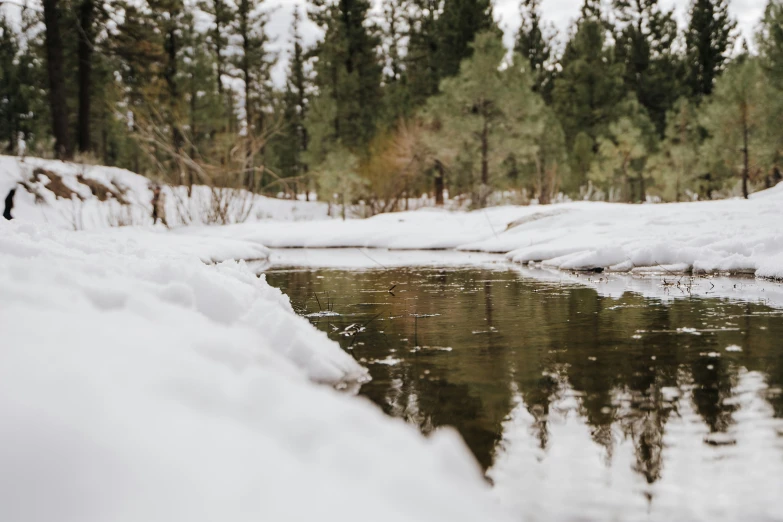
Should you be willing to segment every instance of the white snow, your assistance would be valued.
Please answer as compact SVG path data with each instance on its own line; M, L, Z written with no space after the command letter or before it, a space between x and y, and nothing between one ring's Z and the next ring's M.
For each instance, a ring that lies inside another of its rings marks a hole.
M347 382L365 379L366 371L334 343L293 312L287 298L254 275L242 262L226 261L213 266L202 263L200 255L163 247L165 241L149 241L156 233L127 229L121 237L112 232L71 232L29 223L0 221L0 521L161 521L444 520L510 520L494 501L477 465L457 434L447 429L426 440L412 427L386 417L373 404L311 381Z
M754 195L750 200L731 200L653 205L641 205L580 202L547 206L501 207L471 212L450 212L431 209L382 215L364 220L340 221L334 220L293 223L273 222L249 223L224 227L182 229L188 234L230 237L282 248L329 248L342 247L400 249L453 249L499 253L518 263L540 262L542 266L568 270L601 268L618 272L655 273L680 272L749 274L769 278L783 278L783 233L779 225L783 219L783 185Z
M35 196L25 189L18 190L15 198L14 217L21 220L49 224L57 227L78 230L100 229L111 226L148 225L152 223L150 179L123 169L32 158L0 156L0 199L4 199L9 190L23 181L32 186L40 197L37 203ZM218 216L224 216L228 222L275 220L280 221L295 221L327 218L327 204L320 202L309 202L270 198L251 194L246 191L227 191L213 190L205 186L194 186L192 196L188 198L186 188L165 186L167 219L171 226L190 225L221 222ZM58 197L46 187L53 181L44 176L35 174L37 169L43 169L59 175L63 184L75 194L69 197ZM121 204L115 196L102 201L96 197L84 180L95 182L121 196L126 204Z

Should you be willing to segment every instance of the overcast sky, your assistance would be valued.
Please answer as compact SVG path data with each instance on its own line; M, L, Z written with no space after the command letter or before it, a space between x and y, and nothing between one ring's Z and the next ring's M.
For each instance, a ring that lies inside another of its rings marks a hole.
M730 0L730 14L737 20L744 37L751 41L764 10L767 0ZM565 33L577 15L584 0L542 0L543 17L546 21L554 24L561 34ZM278 38L277 45L285 49L289 47L288 43L291 15L295 5L304 6L305 0L269 0L270 4L279 6L272 19L271 32ZM520 23L519 11L520 0L494 0L494 14L506 34L506 43L510 45ZM690 0L661 0L662 6L667 9L674 7L679 21L683 25ZM305 24L303 31L307 44L313 43L319 36L317 29L309 24ZM279 84L283 81L285 68L285 53L275 72L275 80ZM371 0L378 6L382 0Z

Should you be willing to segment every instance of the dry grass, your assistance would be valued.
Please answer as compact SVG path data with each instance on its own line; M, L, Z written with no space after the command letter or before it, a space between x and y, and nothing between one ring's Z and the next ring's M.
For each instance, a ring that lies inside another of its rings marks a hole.
M80 200L84 199L77 193L64 184L61 176L49 170L38 168L33 172L36 179L42 175L47 177L50 181L45 186L45 188L55 194L56 197L66 199L71 199L74 195Z
M127 205L128 202L124 196L124 190L122 190L114 184L110 187L97 180L83 177L80 173L77 177L78 182L89 187L93 195L100 201L106 201L111 198L115 199L123 205Z

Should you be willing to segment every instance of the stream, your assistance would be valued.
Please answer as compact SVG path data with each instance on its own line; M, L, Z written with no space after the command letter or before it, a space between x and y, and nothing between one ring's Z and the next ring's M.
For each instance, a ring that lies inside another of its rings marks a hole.
M294 308L371 370L372 380L358 392L392 416L402 418L426 434L445 425L458 429L501 501L525 520L782 520L783 510L779 503L783 480L783 311L759 302L705 296L647 297L631 292L609 297L588 286L533 277L503 263L473 267L408 267L350 270L276 266L266 272L267 281L290 296Z

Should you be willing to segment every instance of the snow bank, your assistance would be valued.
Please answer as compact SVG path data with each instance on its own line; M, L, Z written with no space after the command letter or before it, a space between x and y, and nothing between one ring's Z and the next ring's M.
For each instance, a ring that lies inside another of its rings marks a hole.
M452 249L471 241L478 241L503 232L510 221L527 211L532 212L536 207L496 207L476 212L453 212L436 209L423 209L416 211L383 214L360 220L322 220L294 223L275 222L238 224L224 227L192 227L179 231L188 234L228 237L261 243L272 248L379 248L405 250L436 249Z
M493 501L474 461L455 432L445 430L426 440L405 423L388 418L370 403L312 383L309 379L331 382L362 379L366 372L326 337L293 312L287 299L236 261L210 266L191 256L177 256L151 248L128 246L112 234L67 232L37 225L1 222L0 227L0 418L0 520L26 521L192 521L411 520L508 520Z
M151 224L151 200L150 179L123 169L32 158L0 156L0 195L4 199L9 190L24 181L15 197L14 215L17 219L47 224L74 230L87 230L112 226L145 225ZM245 191L216 191L204 186L194 186L191 198L184 187L165 187L167 218L171 226L220 222L219 216L227 218L229 222L267 220L290 221L326 219L328 206L324 203L275 199L251 194Z
M295 223L267 222L206 229L193 227L182 232L189 234L235 238L277 247L347 247L397 249L452 249L507 254L510 260L524 264L532 262L564 270L586 270L599 268L617 272L677 272L752 274L760 277L783 278L783 233L779 226L783 219L783 185L754 195L750 200L731 200L655 205L640 205L581 202L545 206L501 207L471 212L452 212L429 210L381 215L366 220Z

